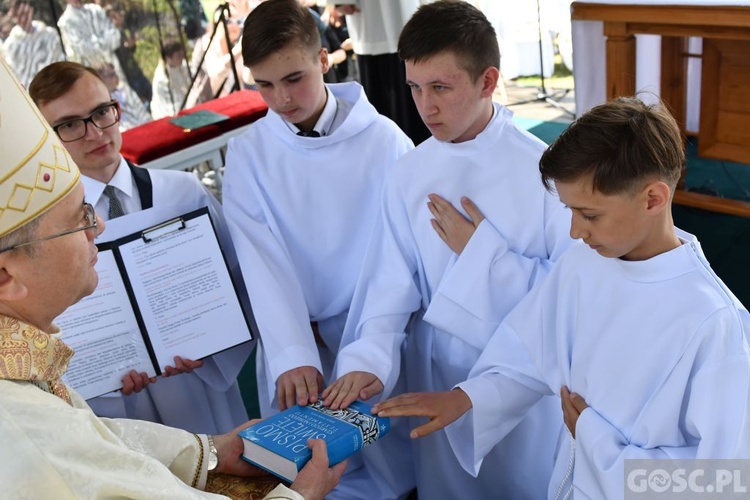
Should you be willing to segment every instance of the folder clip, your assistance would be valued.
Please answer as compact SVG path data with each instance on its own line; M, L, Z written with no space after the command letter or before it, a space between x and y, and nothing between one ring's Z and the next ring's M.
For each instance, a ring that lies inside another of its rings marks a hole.
M184 220L180 217L167 221L152 227L142 232L141 237L145 243L149 243L153 240L171 233L179 231L186 227Z

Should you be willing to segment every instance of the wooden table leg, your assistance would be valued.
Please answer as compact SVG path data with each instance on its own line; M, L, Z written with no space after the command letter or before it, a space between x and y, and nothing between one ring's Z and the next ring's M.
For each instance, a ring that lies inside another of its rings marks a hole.
M667 103L672 114L683 132L685 132L686 124L686 102L687 80L687 45L688 39L683 37L672 37L662 36L661 47L661 83L660 92L662 100Z
M607 37L606 48L606 72L607 100L620 96L631 96L635 94L635 84L636 72L635 68L636 54L635 36L627 32L627 23L613 22L604 22L604 33Z

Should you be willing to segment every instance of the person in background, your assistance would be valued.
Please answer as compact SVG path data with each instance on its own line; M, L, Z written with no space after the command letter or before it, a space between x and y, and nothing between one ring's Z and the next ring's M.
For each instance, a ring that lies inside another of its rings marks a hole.
M341 6L332 4L327 4L324 13L320 16L328 25L339 40L341 48L345 51L346 55L345 61L337 63L333 67L336 74L336 82L359 81L358 72L354 57L353 44L346 23L346 19Z
M201 37L206 31L206 25L208 20L200 0L178 0L177 8L180 15L180 21L186 37L192 42Z
M135 55L137 48L136 28L132 25L133 21L126 23L126 17L128 17L123 6L118 3L113 3L105 6L105 11L112 24L120 31L122 44L115 51L116 56L127 79L127 83L136 93L143 102L148 107L152 97L152 91L151 84L136 60Z
M350 2L343 2L339 9L346 14L346 22L351 37L359 71L359 79L369 99L378 111L396 122L417 145L431 136L430 132L425 126L404 83L406 79L403 62L398 58L397 47L399 35L406 22L424 0L358 0L355 5Z
M152 116L156 119L176 115L182 108L183 101L185 101L185 110L211 99L210 91L207 86L199 86L191 87L191 76L185 56L184 46L177 40L167 40L164 44L161 52L162 58L157 65L152 83L154 94L151 104ZM199 83L198 78L195 83Z
M314 1L312 6L307 5L311 2L304 0L299 0L301 5L307 7L314 18L320 34L322 47L326 49L328 56L329 71L324 74L324 79L325 83L338 83L337 74L334 70L335 66L346 61L346 51L342 48L341 43L336 33L327 22L323 20Z
M107 87L112 98L117 100L119 104L121 113L119 125L120 130L124 131L151 121L152 117L139 97L133 92L131 88L121 84L118 76L113 65L109 63L103 63L94 68Z
M115 50L121 46L121 34L119 30L111 21L103 8L94 3L84 3L80 0L66 0L67 5L58 21L58 26L62 34L67 59L76 62L92 67L105 62L110 62L115 66L123 82L127 82L115 54Z
M205 51L204 70L209 78L212 92L215 97L220 97L228 94L235 88L255 88L251 72L244 64L242 59L241 36L245 18L259 2L255 0L229 0L224 11L226 26L226 31L223 23L219 23L220 10L216 12L213 26L196 44L193 56L194 60ZM236 86L232 64L234 64L240 83ZM213 39L210 38L214 31ZM229 38L227 43L227 33Z
M65 58L57 31L40 20L34 20L34 6L22 0L10 0L8 15L15 23L4 43L4 47L6 54L6 60L22 84L27 88L35 75L44 67L54 62L64 60Z

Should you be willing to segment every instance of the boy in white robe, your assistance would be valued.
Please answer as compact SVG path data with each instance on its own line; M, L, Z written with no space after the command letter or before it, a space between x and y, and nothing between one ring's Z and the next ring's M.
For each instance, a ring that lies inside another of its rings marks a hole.
M389 120L376 113L357 83L324 85L322 75L329 69L325 54L318 41L292 31L312 27L317 38L319 34L312 18L304 7L289 15L288 23L296 23L281 42L268 43L267 31L277 32L283 25L267 21L275 15L282 16L295 5L295 1L277 0L261 3L245 21L244 56L254 74L258 73L258 89L270 108L267 116L257 121L240 137L230 140L223 198L226 214L253 302L258 299L256 319L261 332L264 355L258 358L268 371L259 373L269 384L259 384L263 413L315 401L321 388L320 377L330 372L332 357L336 352L364 249L373 225L385 173L398 157L412 147L411 141Z
M244 62L250 69L269 110L267 116L253 123L244 134L229 141L223 198L226 216L243 272L261 337L256 361L261 414L265 416L294 405L316 401L330 375L368 239L377 214L383 180L395 160L414 145L394 123L376 112L357 83L325 85L323 78L329 67L327 52L321 45L319 33L311 13L295 0L272 0L259 4L245 20L242 47ZM368 481L366 485L334 493L346 498L381 498L376 484ZM394 498L410 489L409 483L402 492L381 492L383 498ZM352 484L349 471L340 486ZM356 458L349 470L357 468Z
M545 144L513 125L510 111L491 100L499 78L499 52L495 32L483 14L466 2L442 1L423 5L404 27L399 42L399 55L405 61L407 77L417 108L433 136L399 159L386 183L382 210L359 279L337 362L338 379L324 394L326 405L345 406L356 398L369 399L382 391L384 397L398 393L397 382L402 374L409 392L446 391L465 379L500 321L527 293L571 243L563 205L540 184L536 166ZM405 435L403 447L414 447L418 494L427 498L491 498L500 490L515 498L533 498L545 493L553 462L554 438L562 420L557 402L548 397L491 455L492 470L475 478L461 470L443 431L411 443ZM454 237L452 226L463 223L476 230L471 238ZM474 223L466 222L450 203L469 213ZM406 354L401 368L401 348L405 341Z
M47 121L56 128L75 119L106 115L111 117L111 125L100 129L93 121L86 123L82 137L62 143L82 170L82 181L86 190L86 199L108 221L112 212L112 199L104 192L108 186L112 187L124 215L153 207L186 206L195 209L207 206L211 209L222 239L222 246L231 267L234 255L227 231L220 231L224 224L219 204L192 173L163 170L147 170L129 164L121 155L122 136L118 128L119 114L111 105L113 101L105 84L94 70L73 62L57 62L43 69L31 83L30 93ZM246 343L200 361L178 360L174 367L165 367L166 374L173 375L182 372L179 376L158 379L158 383L145 387L151 381L143 374L124 377L122 393L112 393L90 400L89 404L99 416L148 420L195 432L218 433L229 431L248 418L236 379L252 347Z
M576 121L542 156L540 168L545 185L551 189L553 180L560 198L572 210L570 236L584 241L571 248L558 262L548 277L506 317L472 370L468 380L414 409L414 402L398 397L375 408L383 415L424 415L432 420L417 431L420 436L445 426L458 460L472 475L484 470L483 455L509 432L535 402L549 393L561 398L566 428L562 435L547 498L624 498L624 462L629 459L750 459L750 315L710 268L695 237L674 227L671 214L671 200L685 161L682 136L676 123L663 106L651 107L635 98L620 98L593 109Z

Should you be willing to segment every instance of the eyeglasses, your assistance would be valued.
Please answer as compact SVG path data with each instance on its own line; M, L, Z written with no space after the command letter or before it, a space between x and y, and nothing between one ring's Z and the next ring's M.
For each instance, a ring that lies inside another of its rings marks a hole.
M88 203L83 203L84 216L82 220L83 226L68 230L52 235L27 242L14 245L0 250L0 253L2 253L26 246L43 241L54 239L63 236L86 230L93 229L96 236L97 222L97 217L93 206Z
M72 142L81 139L86 136L88 123L91 123L101 130L111 127L120 121L120 109L118 101L112 99L109 103L98 108L86 118L73 119L59 124L52 127L62 142Z

